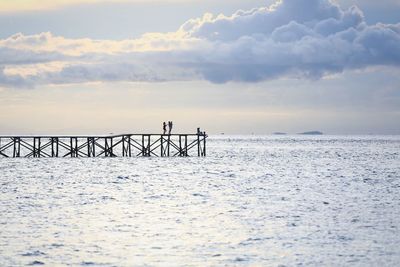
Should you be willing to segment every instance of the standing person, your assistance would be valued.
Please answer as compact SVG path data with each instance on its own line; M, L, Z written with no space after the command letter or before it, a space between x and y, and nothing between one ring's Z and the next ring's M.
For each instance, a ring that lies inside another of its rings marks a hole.
M164 120L163 125L163 135L165 135L167 130L167 124Z
M169 130L169 134L171 134L173 126L173 122L171 121L168 122Z

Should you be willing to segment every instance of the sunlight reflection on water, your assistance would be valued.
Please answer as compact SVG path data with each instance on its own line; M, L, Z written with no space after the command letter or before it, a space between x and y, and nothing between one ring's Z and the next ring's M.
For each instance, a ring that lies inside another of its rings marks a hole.
M354 136L294 137L232 137L212 137L209 142L209 157L202 158L62 159L1 159L0 230L0 266L38 265L141 266L152 265L172 266L235 265L258 266L299 265L396 265L400 260L400 154L400 137L358 137Z

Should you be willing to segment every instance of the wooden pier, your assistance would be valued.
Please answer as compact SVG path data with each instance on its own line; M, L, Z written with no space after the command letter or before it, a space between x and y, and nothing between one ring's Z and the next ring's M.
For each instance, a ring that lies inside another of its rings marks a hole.
M132 134L101 136L0 136L0 158L49 158L58 157L62 158L69 157L73 158L84 157L90 158L93 157L188 157L193 156L202 157L206 157L206 142L207 136L205 132L200 132L196 134Z

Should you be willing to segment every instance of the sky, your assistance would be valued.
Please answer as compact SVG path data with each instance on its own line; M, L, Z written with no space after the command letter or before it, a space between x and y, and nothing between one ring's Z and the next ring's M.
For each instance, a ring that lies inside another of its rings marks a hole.
M269 134L275 132L295 133L316 130L329 134L400 134L400 2L392 0L373 1L367 0L278 0L219 0L157 0L153 1L135 0L102 1L94 0L0 0L0 134L91 134L160 132L162 121L174 120L176 132L193 132L200 127L212 134Z

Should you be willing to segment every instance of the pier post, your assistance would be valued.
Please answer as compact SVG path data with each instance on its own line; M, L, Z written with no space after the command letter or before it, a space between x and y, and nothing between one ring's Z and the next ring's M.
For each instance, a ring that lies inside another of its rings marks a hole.
M203 157L206 157L206 132L204 132L203 139L203 148L204 152L203 153Z
M128 149L129 157L132 157L132 153L131 140L132 137L130 136L128 136Z
M33 142L33 157L35 157L36 159L36 157L40 158L41 156L41 138L39 137L34 137Z
M73 143L73 139L71 136L70 141L70 157L74 157Z
M51 156L54 157L58 157L59 155L59 138L55 137L52 137L51 140L51 149L52 151Z
M91 157L91 138L88 137L87 140L87 156L90 157Z
M78 157L78 138L76 137L70 137L70 157Z
M142 155L143 157L146 156L145 151L145 146L144 135L142 135Z
M144 139L144 135L142 135L142 142L141 151L142 149L141 153L144 158L145 155L145 150Z
M34 138L33 141L33 146L32 155L35 159L37 151L36 144L36 140L38 139Z
M183 156L188 157L188 135L185 135L185 151L184 149L185 155Z
M107 157L109 156L109 151L108 138L105 137L104 140L104 156Z
M200 140L199 131L197 134L197 152L199 158L200 156Z
M148 155L150 158L151 154L151 135L148 135Z
M78 138L74 138L75 148L74 149L75 153L75 157L78 157L79 148L78 147Z
M151 147L150 149L151 143L151 135L142 135L142 156L147 157L149 157L151 153Z
M131 157L131 137L129 136L122 136L122 156L125 157Z
M114 156L113 149L113 139L115 138L111 137L110 140L110 157L113 157Z
M105 157L112 157L114 156L113 149L113 137L109 137L108 139L106 136L105 141Z
M171 135L169 133L168 137L167 146L167 157L170 157L170 144L171 140L170 139Z
M151 135L147 135L147 156L150 157L151 155Z
M109 153L110 157L113 157L114 156L113 149L114 138L112 137L108 140L110 141L109 146L110 144L109 149Z
M165 153L166 149L164 147L164 135L161 135L160 139L161 145L160 144L161 150L161 157L165 157Z
M188 149L187 144L188 146L187 140L188 136L186 135L179 135L179 156L182 157L187 157L188 155Z
M92 156L95 157L96 157L96 139L93 137L91 137L92 145Z
M20 141L21 141L20 137L17 137L13 139L14 143L13 152L13 156L14 158L19 157L20 157Z
M128 153L128 149L127 145L126 138L125 136L122 136L122 157L127 157Z
M183 156L182 153L183 155L182 150L182 135L179 135L179 157L181 157Z
M87 149L88 157L95 157L95 138L93 137L88 137L87 140Z

